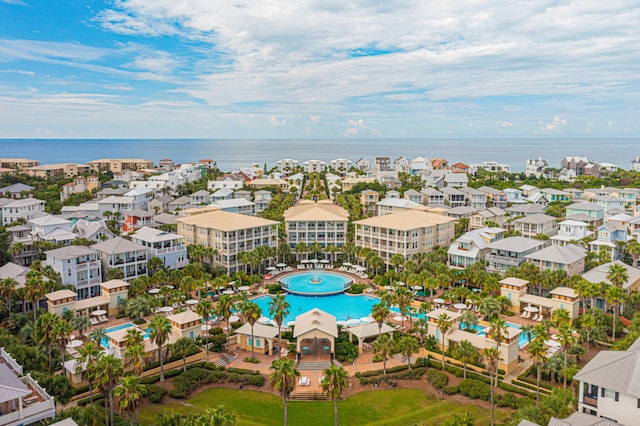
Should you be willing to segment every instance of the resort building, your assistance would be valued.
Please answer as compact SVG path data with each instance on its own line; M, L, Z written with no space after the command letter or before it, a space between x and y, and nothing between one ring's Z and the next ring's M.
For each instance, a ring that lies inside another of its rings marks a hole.
M301 363L309 361L316 362L324 359L330 365L335 353L335 341L338 337L338 330L336 317L316 308L315 308L296 317L293 331L293 337L297 339L296 353L298 354L298 359Z
M237 189L241 189L245 183L244 178L236 174L226 175L227 176L217 178L215 181L208 181L207 188L210 191L215 191L220 189L227 188L234 190Z
M594 267L582 275L583 279L591 283L597 284L604 283L611 285L611 283L607 277L611 266L614 265L618 265L622 267L626 270L628 278L626 282L622 283L622 288L629 291L632 291L640 289L640 269L635 268L619 260L615 260L615 261Z
M102 281L102 266L95 250L89 247L72 245L70 246L61 248L45 252L46 256L46 264L52 267L54 271L60 274L62 285L69 285L73 286L77 295L79 300L100 295L100 284Z
M478 209L487 209L487 194L483 192L473 188L467 187L463 187L458 190L466 194L466 201L468 206Z
M330 161L329 166L333 169L340 173L340 175L343 175L347 173L351 168L353 164L354 163L350 160L346 159L335 159Z
M1 188L0 189L0 195L1 195L7 198L14 199L18 199L30 197L32 192L35 188L31 186L20 183L17 183Z
M521 236L527 238L534 238L541 235L546 235L550 237L557 233L557 222L555 217L544 214L533 214L535 215L530 215L519 218L513 221L513 229L521 233Z
M549 202L563 202L563 203L571 201L571 194L567 192L551 188L544 188L539 191Z
M77 235L78 238L84 238L97 243L101 241L110 239L116 237L107 227L104 220L100 219L95 220L77 219L75 223L72 227L72 232Z
M36 218L31 219L27 222L32 228L31 234L32 234L34 241L45 241L63 245L69 245L78 237L72 231L72 222L63 218L43 213L43 214Z
M235 331L237 338L237 344L239 349L247 351L253 350L258 353L273 355L274 348L278 337L278 328L270 325L255 323L252 328L249 323L245 323Z
M396 172L408 173L410 172L411 162L406 157L402 156L394 160L393 165L393 170L398 171Z
M201 159L199 160L198 161L198 165L208 170L216 170L217 168L217 163L215 160L211 159Z
M506 188L504 191L507 197L506 202L512 204L523 204L527 203L526 197L523 190L514 188ZM532 195L539 192L538 188L534 188L536 191L530 194ZM523 185L524 187L529 185Z
M590 237L594 233L588 230L588 225L586 222L571 220L566 220L559 223L558 233L550 238L554 244L564 245L571 242L577 242L587 237Z
M561 245L554 244L538 251L525 256L527 262L535 265L541 270L561 270L566 272L567 276L571 276L584 273L586 252L583 248L573 244Z
M92 176L84 177L76 177L73 182L62 185L62 190L60 194L61 201L65 201L67 199L72 195L84 192L91 192L98 189L100 184L99 180L97 176ZM2 192L0 189L0 193Z
M600 197L595 197L592 201L596 204L605 208L605 212L616 209L624 210L626 207L627 201L621 198L616 197L612 196L598 196Z
M311 173L316 172L320 173L325 171L326 167L326 163L324 161L318 160L308 160L303 163L303 168L306 173Z
M446 173L444 176L444 182L447 187L459 188L466 187L468 183L468 178L466 173Z
M297 160L291 159L281 159L276 162L276 166L279 171L283 173L287 174L292 171L299 167L299 163Z
M423 171L431 169L431 163L427 158L423 157L417 157L411 160L410 169L410 175L417 175Z
M15 426L35 424L55 418L56 410L54 398L47 393L46 389L40 386L38 382L32 378L30 374L24 374L23 367L1 346L0 351L0 426Z
M101 260L103 277L105 280L110 269L118 269L122 272L123 280L127 281L147 274L147 267L148 255L145 247L119 237L115 238L95 244L91 247L98 252L98 258Z
M336 205L329 201L312 202L303 200L299 205L289 208L283 213L287 238L287 242L293 250L297 244L302 243L309 245L317 242L323 247L333 246L341 247L345 244L347 236L347 228L349 217L349 213L341 207Z
M47 179L63 179L89 173L90 169L88 165L84 164L70 163L64 163L60 164L49 164L30 167L24 170L27 175Z
M506 216L504 210L497 207L489 207L489 208L475 212L468 218L470 219L469 226L470 229L476 229L483 228L489 226L494 226L503 227L506 222Z
M363 157L361 157L356 163L356 168L361 171L364 172L371 169L371 164L369 160Z
M154 164L152 160L138 159L99 159L97 160L89 161L88 166L93 170L100 172L105 172L110 171L115 174L127 170L150 169L154 167Z
M34 198L28 198L15 200L3 198L0 198L0 225L5 226L9 225L20 219L30 220L39 213L44 211L45 207L45 201Z
M533 176L537 178L542 177L545 172L545 169L549 168L549 163L547 159L542 159L542 157L538 157L538 159L527 159L525 165L525 175L528 177Z
M393 169L391 163L390 157L375 157L374 160L373 165L373 169L377 171L392 171Z
M413 189L408 189L410 190L405 191L403 195L403 198L409 200L418 204L422 204L423 200L423 196L422 193L417 191Z
M506 297L511 303L510 309L522 317L537 321L552 318L553 312L562 309L568 311L570 318L574 319L578 317L580 312L580 299L575 291L571 288L559 286L550 291L551 298L530 294L528 292L528 287L529 281L513 277L507 277L500 281L500 295Z
M169 210L169 203L175 198L168 195L158 195L148 203L148 210L156 214L168 212Z
M187 251L186 245L183 242L183 237L173 233L147 227L143 227L131 236L131 241L146 248L149 258L156 257L162 259L163 264L166 268L171 270L181 268L188 264Z
M602 350L598 353L574 376L574 380L579 382L578 391L578 411L599 417L609 419L622 425L635 425L638 421L638 406L640 406L640 393L637 378L640 373L640 339L638 339L625 351Z
M286 180L282 179L261 178L257 179L254 179L249 185L250 188L256 189L277 188L284 192L288 192L290 187L290 183Z
M13 249L10 253L11 261L19 265L28 266L38 259L40 252L38 248L33 245L34 240L31 231L31 227L27 225L18 225L5 228L9 235L9 247L13 247L17 244L21 244L17 247L22 247L22 250Z
M392 255L397 253L402 255L409 260L415 253L426 253L432 251L434 247L441 247L450 243L455 233L455 219L440 215L416 210L411 210L405 212L369 218L354 222L355 226L355 242L356 246L371 248L388 264Z
M185 217L177 219L178 227L178 234L184 238L187 244L196 244L212 248L218 252L214 260L214 265L222 266L231 274L244 269L245 265L238 261L237 255L242 252L251 251L260 246L267 246L276 248L278 243L278 226L279 222L241 214L225 212L221 210L204 209L188 210Z
M401 183L398 177L398 172L393 170L388 171L386 170L377 170L375 174L376 181L385 187L395 189L400 188Z
M467 232L454 241L450 246L447 252L448 256L447 265L453 269L464 269L480 260L485 260L486 256L490 251L489 244L503 238L506 231L502 228L483 228L476 230Z
M254 192L254 196L255 212L259 213L267 209L273 197L272 192L265 190L259 190Z
M62 317L66 311L71 311L78 315L85 315L91 317L94 310L104 310L108 316L117 314L121 303L127 299L129 284L125 281L116 279L104 282L99 285L100 289L100 294L86 299L78 300L76 292L66 289L60 290L45 294L47 302L47 311Z
M423 206L416 202L407 199L393 198L386 198L376 203L377 211L378 216L382 216L390 214L398 213L410 210L416 207Z
M253 202L248 200L244 198L239 198L235 199L226 199L215 201L210 204L210 207L215 207L227 212L236 213L253 216L255 213L255 206Z
M489 247L490 252L486 257L488 272L496 272L503 275L510 266L516 268L526 261L526 256L536 251L545 246L545 242L533 239L521 237L509 237L490 243Z
M39 165L39 161L30 159L20 158L0 158L0 168L4 168L11 169L19 171L30 167L34 167Z
M500 164L496 162L492 161L486 161L479 164L470 164L470 168L478 170L483 170L494 173L497 172L501 172L510 173L510 165L506 164Z
M380 194L376 191L372 190L363 190L360 194L360 203L362 207L363 211L366 216L373 216L377 215L377 204L380 198Z
M206 190L199 190L189 195L190 204L194 205L203 204L207 204L211 202L210 198L211 194Z
M445 200L445 204L454 207L458 207L466 205L466 194L458 189L451 187L446 186L439 190L444 194Z
M600 166L597 164L591 161L586 157L574 156L576 157L566 157L562 159L561 165L562 169L573 170L578 177L583 175L596 177L596 178L600 177Z
M507 197L506 192L486 186L483 186L477 189L486 194L486 202L489 207L496 207L504 210L507 206Z

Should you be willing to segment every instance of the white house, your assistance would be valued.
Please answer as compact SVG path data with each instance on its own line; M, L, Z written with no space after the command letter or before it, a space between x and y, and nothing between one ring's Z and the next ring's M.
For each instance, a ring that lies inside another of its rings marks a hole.
M279 160L276 162L276 166L279 171L287 174L291 171L295 169L299 166L299 162L297 160L286 158L288 159L283 159Z
M109 269L119 269L123 274L123 280L127 281L147 274L147 263L148 257L146 247L118 237L102 242L90 246L98 252L98 258L101 260L103 276L106 279Z
M58 244L68 245L78 237L72 231L72 223L71 221L55 216L46 214L28 221L32 229L31 233L34 240L45 241L52 242Z
M519 218L513 221L513 229L520 232L523 237L528 238L533 238L539 235L543 234L551 237L557 233L557 226L556 218L545 214L533 214L535 215L530 215Z
M467 205L474 208L479 209L485 209L487 206L487 194L483 192L473 188L467 187L462 187L458 189L466 194Z
M394 160L394 164L393 169L398 172L406 173L410 173L411 164L410 160L409 160L403 156L400 157Z
M34 198L28 198L16 200L0 198L0 223L5 226L10 224L21 218L27 220L32 219L37 214L44 211L45 205L45 201Z
M214 181L208 181L207 188L210 191L214 191L225 188L232 189L232 190L241 189L244 185L245 181L241 177L234 175L230 175L223 177L219 178Z
M501 228L483 228L467 232L453 242L447 251L448 259L447 263L450 268L455 269L463 269L480 260L484 260L486 256L490 251L489 244L503 238L505 234L505 229Z
M329 164L331 168L337 171L342 175L343 175L351 169L353 163L351 160L345 159L333 159L335 160L331 160Z
M386 198L376 203L377 206L378 216L382 216L394 213L397 213L413 209L422 205L407 199Z
M247 200L243 198L237 199L226 199L215 201L209 205L214 206L228 212L237 213L253 216L255 213L255 204L251 201Z
M325 171L326 167L326 163L324 161L318 160L308 160L303 163L303 167L304 171L308 173L317 172L321 172Z
M361 157L356 163L356 168L357 168L361 171L366 171L371 169L371 162L367 159L365 157Z
M46 264L52 267L55 271L59 273L62 281L62 285L72 285L80 300L100 295L100 283L102 283L102 266L100 260L98 260L96 250L89 247L76 245L70 246L48 251L46 253Z
M420 173L425 170L431 170L431 164L429 160L427 158L423 157L417 157L412 160L411 159L410 169L410 173L413 175Z
M268 206L272 199L273 195L271 191L264 190L260 190L254 192L255 213L259 213L265 210Z
M530 176L534 176L539 179L543 174L545 169L549 167L549 163L548 160L541 158L543 157L538 157L538 159L527 159L525 165L525 175L529 177Z
M559 223L558 233L550 238L553 244L564 245L572 241L579 241L594 234L588 230L588 225L586 222L571 220L566 220Z
M149 256L161 258L165 267L172 270L184 267L188 264L187 251L186 245L183 242L183 237L177 234L147 227L142 227L131 236L131 241L145 247Z

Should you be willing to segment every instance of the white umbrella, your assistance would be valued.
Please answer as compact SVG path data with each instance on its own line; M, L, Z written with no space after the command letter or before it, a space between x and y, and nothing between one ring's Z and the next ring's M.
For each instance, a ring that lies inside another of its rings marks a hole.
M407 317L401 316L402 315L397 315L392 318L396 321L402 321L407 320Z
M309 261L313 263L318 263L318 259L314 259L316 258L312 259Z
M211 325L205 324L203 325L201 325L201 331L208 331L212 328Z
M97 316L105 315L107 313L106 310L103 310L99 309L101 310L96 310L92 312L92 315Z
M532 306L528 306L524 308L524 311L535 313L536 313L540 310L537 308Z
M360 321L364 323L371 323L375 321L374 318L373 318L369 316L365 316L360 318Z
M398 286L402 286L406 285L405 282L399 281L398 280L395 284Z
M354 269L362 271L366 270L367 269L363 266L359 265L357 265L353 266Z
M389 285L387 285L383 287L385 288L385 289L389 291L393 289L393 287Z
M300 263L309 263L310 261L306 259L304 259L300 261L302 262Z
M320 263L326 264L330 263L330 261L326 259L322 259L321 261L320 259Z
M234 291L232 290L226 290L222 291L222 294L229 295L235 294L234 293Z
M271 266L264 268L268 271L273 271L277 269L276 267Z
M82 346L83 342L80 340L72 340L65 346L68 348L76 348L80 346Z
M444 304L445 302L445 300L441 298L437 298L432 301L435 303L440 304Z
M173 307L169 306L164 306L160 308L159 307L158 311L164 313L169 313L173 311L174 309Z
M341 265L346 266L352 266L352 263L348 262L343 262L343 264Z
M157 294L161 291L160 290L159 288L154 288L149 290L148 289L148 293L154 295L152 294Z
M277 266L275 267L282 268L287 266L287 265L283 263L279 263L275 265Z
M231 281L226 285L230 286L234 286L236 283L236 281Z
M416 285L412 287L412 289L417 291L422 290L423 290L423 286L417 285Z
M241 286L237 288L239 289L237 290L242 291L247 291L249 290L249 286Z
M190 299L185 302L188 305L195 305L199 303L199 301L195 299Z
M228 321L231 323L236 322L240 320L239 316L233 315L230 316Z
M268 317L262 316L256 321L261 324L266 324L270 322L270 319Z
M173 290L175 287L172 285L166 285L167 288Z
M466 304L462 303L456 303L458 304L454 304L453 307L458 310L463 310L467 308Z

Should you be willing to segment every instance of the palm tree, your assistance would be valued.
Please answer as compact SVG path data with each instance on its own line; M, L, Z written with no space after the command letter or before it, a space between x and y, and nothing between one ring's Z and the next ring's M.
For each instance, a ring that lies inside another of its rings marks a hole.
M442 337L441 351L442 351L442 368L444 371L445 365L444 361L445 355L445 335L447 331L451 328L452 324L451 318L446 313L442 313L436 320L436 327L439 331Z
M494 410L494 384L493 375L495 374L497 378L498 368L498 363L500 359L500 353L498 349L494 347L491 347L482 349L482 356L484 360L485 364L485 369L489 372L490 378L490 392L491 414L491 426L495 425Z
M46 286L41 274L36 272L32 270L27 275L27 279L25 283L25 298L32 302L33 312L33 318L35 324L37 316L38 301L44 297L47 291Z
M113 389L117 384L123 372L121 361L114 355L110 354L102 357L98 360L96 368L97 374L97 380L103 393L106 397L105 410L105 423L112 426L114 425L113 414ZM107 408L109 409L110 417L107 414Z
M271 370L270 377L271 386L280 393L283 401L284 417L284 426L288 426L287 400L294 388L297 377L299 377L300 373L295 367L295 361L287 358L280 358L273 361L270 370Z
M614 286L617 287L622 288L624 284L628 281L628 273L625 267L618 263L613 263L609 268L606 279Z
M396 346L396 350L404 356L407 360L407 365L410 371L411 369L411 354L418 352L420 347L416 338L412 336L405 335L397 342Z
M567 358L568 352L571 347L576 341L576 340L573 334L575 330L568 326L562 326L558 331L558 339L563 349L563 365L564 363L563 372L563 387L567 388L566 387L567 381Z
M183 362L183 371L187 372L186 371L186 358L189 354L197 349L197 345L193 340L188 337L182 337L175 342L170 348L173 354L182 358Z
M119 398L119 408L121 412L127 412L130 422L130 426L134 426L134 420L136 412L138 412L138 424L139 422L139 409L145 390L145 386L139 383L138 377L134 376L125 376L119 385L113 389L113 394Z
M280 357L282 348L281 331L282 324L284 320L289 314L290 304L287 302L284 294L280 294L275 296L270 300L268 305L269 313L278 327L278 357Z
M422 317L417 319L414 325L414 329L417 331L420 336L420 345L424 347L424 337L428 332L428 320L426 317Z
M138 343L128 344L124 355L125 365L132 367L133 374L136 376L140 376L143 371L149 356L145 349L145 345L142 342Z
M407 308L410 304L412 299L412 295L411 291L404 287L400 287L396 289L394 300L398 306L400 311L401 319L401 327L404 334L404 319L407 312Z
M205 340L206 362L209 362L209 348L208 341L209 337L208 322L215 312L212 301L205 299L201 299L195 308L196 312L202 319L205 325L206 325Z
M473 311L469 310L465 311L460 317L460 321L465 324L465 328L467 331L472 330L473 330L473 327L478 325L478 318Z
M224 405L219 405L219 406L212 410L207 410L203 417L207 425L214 426L234 426L236 423L236 411L226 412Z
M89 339L95 343L99 346L100 345L102 341L107 339L106 332L106 331L103 327L99 327L94 329L88 335Z
M521 333L526 335L527 337L527 342L531 344L533 333L534 335L535 326L531 324L523 324L525 325L521 325L520 330L521 328Z
M57 322L63 320L55 314L47 312L39 318L35 323L33 331L34 331L34 340L39 343L44 345L47 349L48 357L48 367L52 368L52 347L56 340L56 336L55 331Z
M338 407L337 400L342 397L345 390L348 386L347 372L340 366L332 365L331 367L324 370L320 385L325 393L327 394L327 397L333 401L334 409L334 420L335 426L338 426Z
M382 356L383 362L383 374L386 375L386 362L388 357L393 353L394 347L393 343L389 334L379 335L379 337L373 342L373 348L374 354Z
M617 315L619 311L619 307L622 302L624 302L626 293L621 287L609 286L607 289L605 296L606 301L613 306L613 317L612 338L615 342L616 334L616 323Z
M540 380L541 371L541 367L547 360L546 350L544 346L544 339L537 337L533 342L528 345L527 351L536 366L537 373L536 394L536 406L539 406Z
M500 346L503 340L506 336L507 328L506 322L502 319L497 317L490 321L490 327L488 333L493 339L496 343L496 348L499 352ZM495 378L496 382L497 387L497 373Z
M125 341L127 346L135 345L139 344L143 344L144 338L144 337L141 331L135 327L133 327L128 329L125 335Z
M599 293L598 285L582 279L575 284L574 288L579 296L584 299L590 298L590 303L591 311L593 312L595 308L595 298Z
M229 295L223 295L218 299L216 312L218 316L224 318L227 323L227 332L229 335L230 325L229 320L232 314L232 310L234 302L233 296ZM229 340L227 338L227 345L229 344Z
M60 353L61 359L61 370L65 371L64 367L65 355L65 348L69 340L69 337L73 331L73 327L68 320L59 318L54 325L53 331L55 339L59 346Z
M160 364L160 381L164 381L164 371L162 351L162 347L168 339L171 333L171 327L169 322L166 317L160 316L155 316L151 321L149 325L151 329L150 335L150 339L157 345L158 349L158 356Z
M633 265L634 268L638 268L638 261L640 257L640 242L637 240L631 240L627 243L626 248L626 250L628 254L632 257Z
M245 315L247 321L250 325L251 329L251 341L252 359L255 359L254 340L254 326L257 321L261 315L261 308L254 302L248 302L245 306L243 310L243 314Z
M93 384L96 379L96 367L99 360L103 353L100 349L99 345L89 340L86 344L79 348L78 352L80 356L76 364L76 371L80 370L84 367L82 374L89 384L90 404L93 404Z
M390 312L388 305L386 303L380 302L372 307L371 316L378 324L379 332L380 337L382 326L388 317Z
M8 278L4 279L0 279L0 298L4 299L4 303L8 308L10 316L12 312L13 297L16 293L18 285L17 281L12 278Z
M569 312L565 309L561 308L554 311L552 315L552 319L555 326L557 328L570 325L571 319Z
M399 266L404 264L406 260L404 256L400 254L396 253L394 253L391 257L389 261L393 266L396 273L397 275L399 272Z
M73 325L74 329L77 329L79 333L79 338L82 338L83 336L84 331L89 328L92 324L89 317L85 315L78 315L74 317L73 321Z
M586 347L587 357L588 357L590 338L590 334L593 329L596 325L596 321L594 315L590 313L587 313L582 315L580 322L582 329L586 334Z
M474 347L472 343L467 340L463 340L456 345L453 350L455 358L463 362L463 378L466 379L467 371L467 363L476 360L478 357L478 350Z

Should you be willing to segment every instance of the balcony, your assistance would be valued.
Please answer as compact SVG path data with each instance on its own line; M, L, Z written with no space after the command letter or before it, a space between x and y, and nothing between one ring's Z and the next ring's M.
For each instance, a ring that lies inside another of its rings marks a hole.
M597 395L594 395L584 394L583 399L583 404L591 406L597 408L598 404L597 405L598 399Z
M185 251L186 253L186 246L184 245L178 245L174 246L156 249L151 249L152 254L156 256L169 253L172 253L180 251Z
M491 262L504 265L518 267L523 259L510 257L491 254L488 254L486 258L487 262Z

